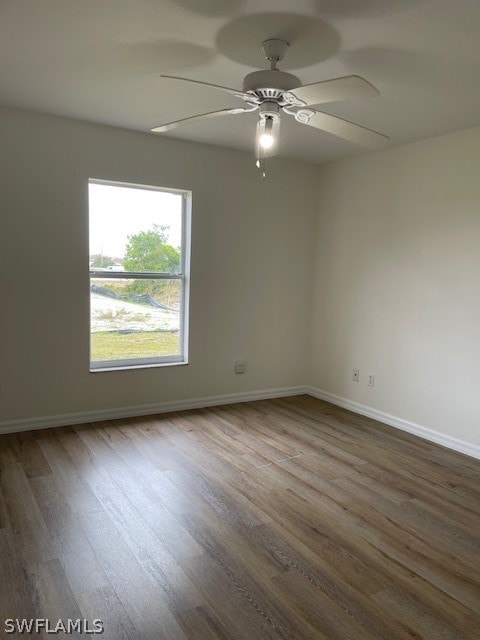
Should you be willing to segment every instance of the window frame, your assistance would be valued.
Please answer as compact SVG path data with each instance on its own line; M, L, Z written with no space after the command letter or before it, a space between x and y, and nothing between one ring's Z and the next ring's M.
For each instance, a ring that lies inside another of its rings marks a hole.
M89 292L92 278L105 279L132 279L179 280L181 289L180 300L180 312L179 335L180 355L161 356L115 360L92 361L91 342L92 331L91 320L91 296L89 296L89 372L94 373L109 371L184 365L188 364L189 332L190 265L192 192L188 190L141 184L89 178L88 186L95 184L156 191L175 194L182 196L181 229L181 269L179 274L156 272L120 272L91 269L89 264ZM90 221L90 203L88 208Z

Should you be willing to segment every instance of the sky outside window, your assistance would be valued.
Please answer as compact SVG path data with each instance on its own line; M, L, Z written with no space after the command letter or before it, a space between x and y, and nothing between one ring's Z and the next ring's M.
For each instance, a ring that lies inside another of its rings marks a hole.
M129 236L153 229L155 225L166 226L167 243L176 248L181 247L182 201L182 196L178 194L159 191L104 184L90 183L89 188L90 234L90 255L99 254L123 260Z

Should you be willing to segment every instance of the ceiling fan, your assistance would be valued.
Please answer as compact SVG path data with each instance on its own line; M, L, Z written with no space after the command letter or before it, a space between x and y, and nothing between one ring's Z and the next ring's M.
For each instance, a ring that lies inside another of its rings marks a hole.
M237 115L259 111L259 117L256 130L255 148L257 165L265 178L265 159L277 155L281 113L293 117L298 123L316 128L368 148L379 148L389 140L387 136L335 116L330 115L311 107L325 103L343 100L369 97L378 95L378 90L366 80L358 76L354 75L303 85L297 76L277 69L277 65L284 57L289 46L288 42L278 39L267 39L261 45L267 59L270 63L270 69L257 71L248 74L244 79L242 91L186 78L164 75L160 77L204 86L227 93L246 102L244 107L234 107L188 117L153 128L152 132L163 133L194 121L228 115Z

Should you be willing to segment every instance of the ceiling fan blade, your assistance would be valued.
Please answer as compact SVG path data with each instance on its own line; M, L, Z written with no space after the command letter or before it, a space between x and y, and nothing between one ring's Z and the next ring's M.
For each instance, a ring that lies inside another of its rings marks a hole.
M389 141L389 137L364 127L332 115L310 109L300 109L295 114L295 119L302 124L306 124L344 139L350 142L372 149L381 148Z
M166 75L162 75L159 77L163 78L190 83L219 90L227 93L234 96L242 98L245 96L247 97L249 96L245 92L227 87L222 86L191 79L180 77Z
M352 75L302 86L286 93L287 100L290 94L302 102L307 106L338 101L370 97L379 95L378 90L366 80L356 75Z
M230 108L192 116L158 126L151 129L151 132L158 133L164 133L172 130L184 124L187 124L194 121L228 115L234 115L251 112L253 109L246 109L241 107L239 108Z

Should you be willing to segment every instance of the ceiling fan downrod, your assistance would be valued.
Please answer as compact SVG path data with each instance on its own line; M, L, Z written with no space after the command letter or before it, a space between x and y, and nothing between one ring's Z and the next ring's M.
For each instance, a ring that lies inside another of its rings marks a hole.
M289 46L290 46L288 42L280 39L268 39L262 42L261 47L265 55L266 59L270 62L271 66L271 70L277 70L277 66L278 62L282 61Z

